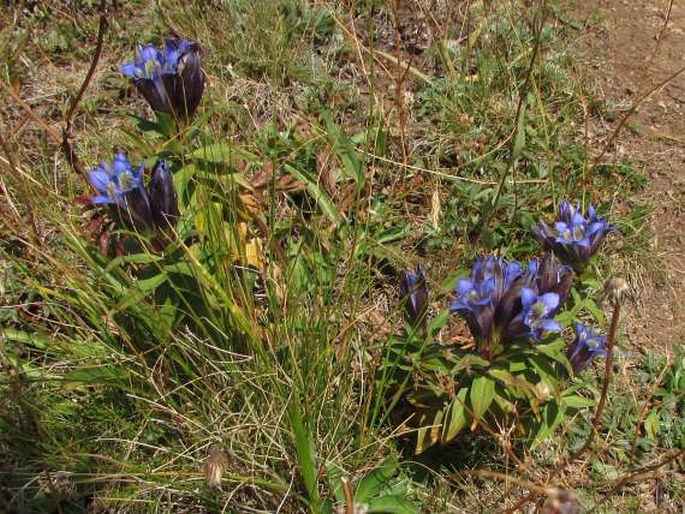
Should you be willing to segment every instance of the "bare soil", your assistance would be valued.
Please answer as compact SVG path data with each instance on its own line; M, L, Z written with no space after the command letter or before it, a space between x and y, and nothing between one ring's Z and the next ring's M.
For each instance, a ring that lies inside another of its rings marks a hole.
M597 93L617 114L614 120L593 122L591 129L595 155L600 153L623 118L638 104L636 111L631 114L615 142L610 145L603 160L629 159L637 169L648 175L650 182L638 198L623 198L618 194L616 205L649 200L655 209L649 221L650 249L647 255L637 257L634 262L617 263L614 273L626 273L632 288L632 300L627 307L626 319L634 348L667 353L685 341L685 157L685 3L666 0L579 0L573 14L583 27L578 42L586 69L590 71Z

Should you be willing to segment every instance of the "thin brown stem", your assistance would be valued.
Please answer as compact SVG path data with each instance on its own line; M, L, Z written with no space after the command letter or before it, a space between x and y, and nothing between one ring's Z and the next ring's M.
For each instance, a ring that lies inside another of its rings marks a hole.
M620 315L620 302L616 301L614 305L610 328L607 338L607 356L605 362L605 372L603 385L599 402L592 422L593 428L592 434L599 428L606 403L608 391L612 376L613 366L613 348L614 348L616 332Z
M345 514L353 514L355 505L354 504L353 496L351 490L349 482L346 477L341 477L341 482L345 499Z
M87 88L92 80L102 53L104 39L108 26L108 12L106 0L102 0L96 48L89 70L77 94L71 103L66 115L65 115L61 141L61 149L72 169L84 177L86 172L84 167L76 154L74 146L71 141L72 135L72 120L78 106Z

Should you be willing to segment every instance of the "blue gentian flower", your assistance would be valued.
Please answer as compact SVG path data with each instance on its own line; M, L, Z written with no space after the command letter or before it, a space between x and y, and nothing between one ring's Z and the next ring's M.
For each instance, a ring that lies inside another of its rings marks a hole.
M133 80L138 89L148 102L154 111L167 113L176 119L186 121L192 118L201 99L204 89L204 74L202 70L199 45L193 42L172 37L165 42L162 52L154 45L138 46L134 61L121 65L121 72Z
M153 170L149 186L149 191L150 205L153 219L156 225L162 229L174 224L179 215L177 199L173 181L173 176L166 161L161 159L155 166Z
M543 332L561 330L559 324L552 319L570 289L569 280L572 276L572 271L558 267L552 255L542 261L533 260L525 268L515 261L507 262L491 255L487 257L479 257L473 265L470 278L460 279L456 286L457 297L450 307L450 311L458 314L466 319L479 351L487 359L499 354L505 344L524 338L538 340Z
M550 292L539 295L531 288L522 288L521 293L522 312L523 324L528 328L530 337L535 340L539 340L542 332L557 332L561 331L561 327L559 323L548 317L556 310L559 305L559 295L555 293Z
M554 224L554 230L541 221L531 229L544 249L555 253L559 259L573 267L576 272L581 273L611 231L615 230L614 226L609 224L606 218L598 215L592 205L588 206L587 217L583 215L579 204L573 205L566 200L560 205L559 218Z
M422 265L418 265L415 273L409 271L405 271L401 285L401 294L405 310L405 319L415 328L421 327L425 329L427 322L428 300L428 290L425 270Z
M117 209L118 213L123 215L124 221L129 221L138 228L146 228L153 223L148 196L143 184L144 165L134 168L124 153L117 153L111 165L102 162L95 168L88 173L88 179L90 183L99 193L90 199L95 204L108 204Z
M595 357L607 358L606 336L601 335L597 335L580 322L576 323L576 338L573 344L569 348L567 352L567 357L571 364L573 371L577 374L586 368Z
M134 169L125 153L117 153L113 161L112 165L102 162L95 168L88 173L88 179L90 184L100 193L91 199L94 204L114 204L124 208L126 194L130 192L134 189L142 187L142 176L144 172L144 166Z

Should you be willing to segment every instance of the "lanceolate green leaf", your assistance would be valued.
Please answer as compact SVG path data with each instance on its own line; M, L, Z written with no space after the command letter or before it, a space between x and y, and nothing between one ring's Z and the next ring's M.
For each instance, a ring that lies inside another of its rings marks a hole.
M355 502L368 503L374 496L378 496L384 488L388 487L393 477L397 471L397 463L389 459L384 462L381 466L368 473L359 483L356 487L355 496Z
M542 407L541 425L531 446L532 450L536 447L551 435L564 418L565 407L554 401L550 401Z
M311 507L313 512L319 512L319 500L317 478L317 466L315 460L315 451L313 441L303 419L300 405L296 399L291 405L289 409L289 415L294 437L295 449L302 480L308 495Z
M467 424L468 416L465 406L469 389L465 387L463 387L449 405L443 426L442 439L443 443L448 442L455 438Z
M473 380L470 396L474 416L478 421L488 409L493 400L495 391L495 381L486 376L480 376Z

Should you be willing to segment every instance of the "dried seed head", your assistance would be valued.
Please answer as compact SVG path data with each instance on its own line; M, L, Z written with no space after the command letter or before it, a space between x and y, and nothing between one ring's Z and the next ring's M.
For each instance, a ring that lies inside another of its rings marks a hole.
M227 459L225 455L218 446L212 446L205 461L204 470L205 478L209 487L220 489L221 485L222 477L226 467Z
M625 279L619 277L615 277L608 280L605 284L605 293L607 297L613 305L618 305L622 304L629 291L629 285Z

